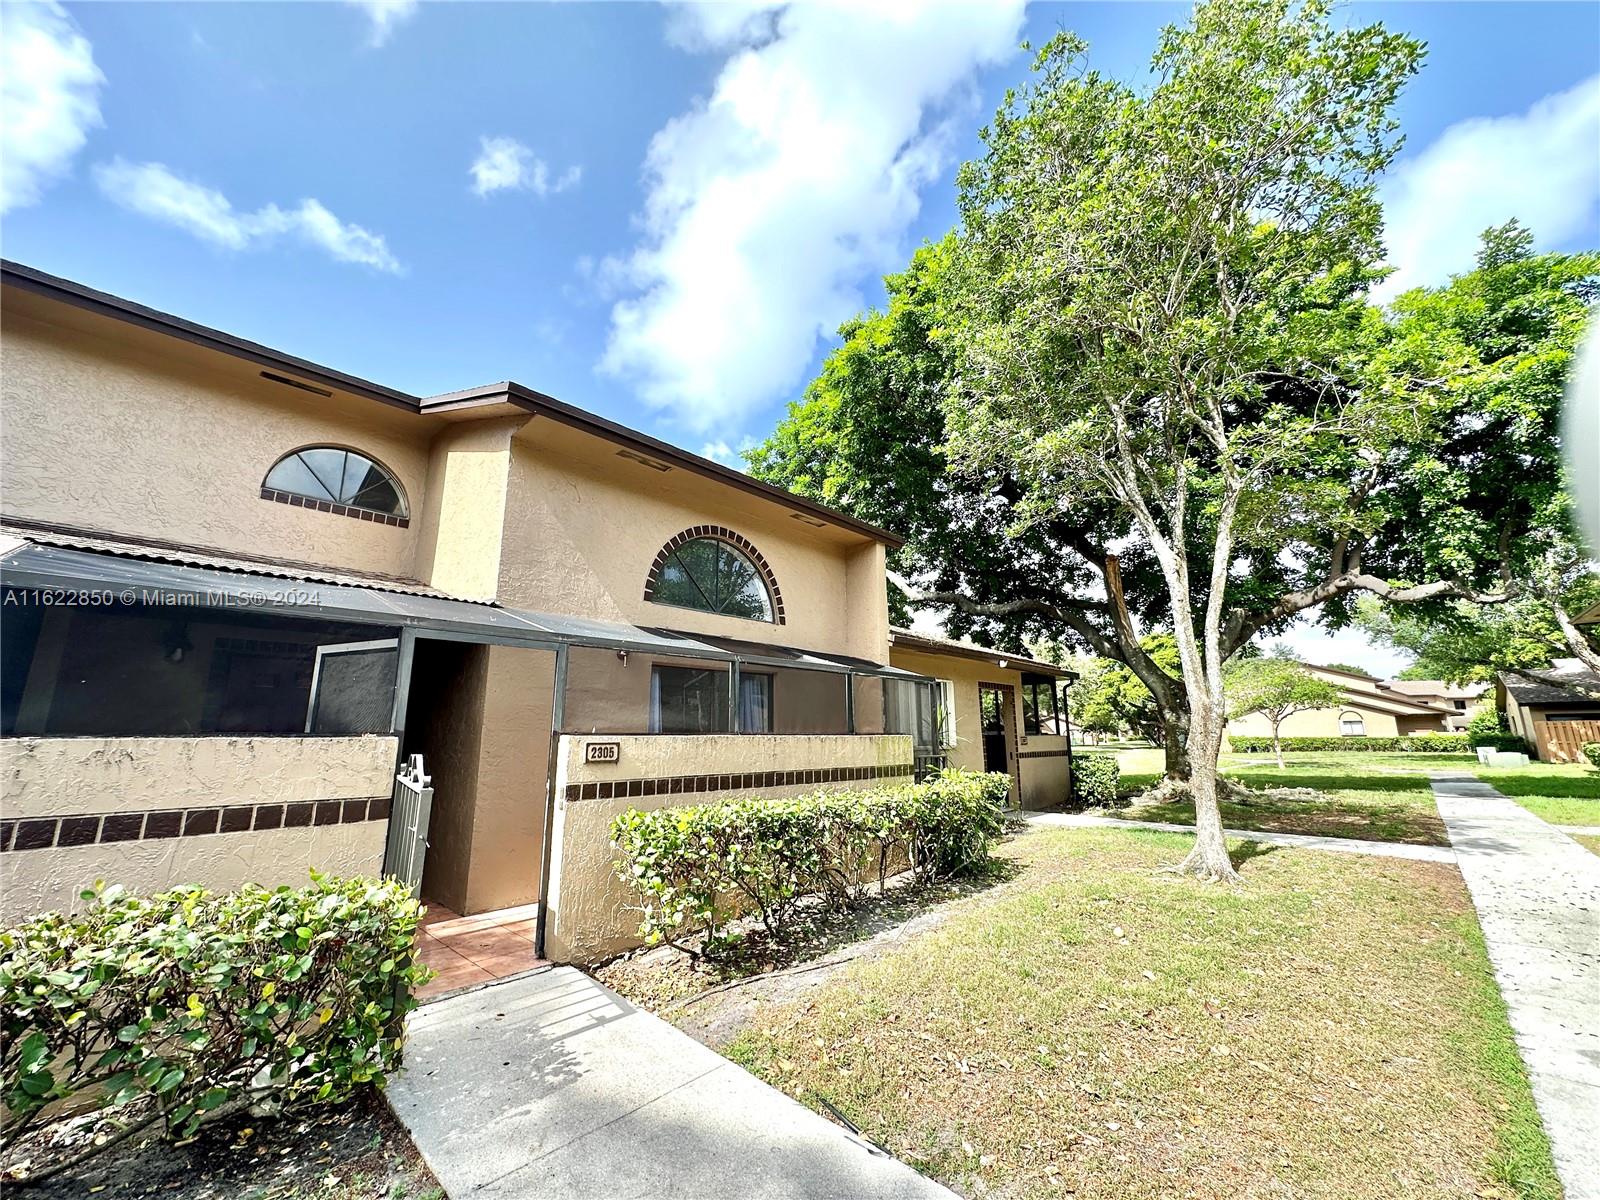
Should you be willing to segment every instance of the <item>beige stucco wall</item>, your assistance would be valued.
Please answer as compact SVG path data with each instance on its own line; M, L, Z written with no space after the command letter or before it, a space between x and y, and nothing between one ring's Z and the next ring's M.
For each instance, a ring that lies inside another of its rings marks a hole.
M1021 807L1028 811L1056 808L1067 803L1070 795L1071 777L1067 737L1054 735L1029 735L1019 764L1020 776Z
M1396 737L1401 731L1395 715L1363 704L1358 700L1352 699L1340 707L1313 710L1292 714L1281 724L1280 733L1282 737L1340 737L1340 715L1353 711L1363 718L1366 737ZM1226 731L1229 735L1271 737L1271 722L1262 714L1254 713L1229 722Z
M327 738L84 738L13 738L0 740L0 811L7 819L51 817L389 796L397 743L393 737ZM49 909L81 909L79 893L99 879L141 891L155 891L190 882L222 891L253 881L268 886L305 884L311 867L333 874L375 873L381 869L388 821L366 820L351 823L235 832L8 851L0 855L0 918L9 923Z
M788 517L775 505L749 507L735 490L679 469L662 475L616 455L614 446L578 455L569 434L550 422L534 420L514 435L505 506L505 537L500 556L499 599L513 606L853 655L883 662L888 633L881 547L860 536L819 529ZM777 581L786 619L782 625L647 602L642 598L648 573L662 547L675 535L697 525L723 526L745 537L762 552Z
M366 399L314 396L262 380L253 366L214 356L209 361L182 343L102 318L81 329L35 319L8 290L0 346L4 434L0 449L4 510L10 516L177 541L238 552L397 575L411 573L415 531L262 500L258 491L269 468L285 453L317 442L349 446L382 462L401 480L414 513L425 503L428 435L416 418Z
M512 435L526 423L527 417L469 422L447 427L435 439L430 451L429 474L434 483L422 513L416 546L415 577L458 597L491 600L498 592L507 508Z
M741 792L706 792L646 797L568 800L567 786L621 780L670 778L684 775L740 773L850 767L893 767L912 763L911 738L904 736L760 736L756 735L592 737L564 735L558 747L555 821L552 833L552 876L547 895L547 954L555 961L596 961L637 945L638 913L630 909L629 891L615 875L609 829L615 816L631 807L647 811L673 805L708 803L732 793L770 797L870 786L864 783L806 784ZM584 763L585 747L595 739L620 743L620 759L613 764Z
M389 794L396 755L396 740L389 736L331 737L218 737L80 738L24 737L0 739L0 811L7 819L80 814L330 799L350 799Z

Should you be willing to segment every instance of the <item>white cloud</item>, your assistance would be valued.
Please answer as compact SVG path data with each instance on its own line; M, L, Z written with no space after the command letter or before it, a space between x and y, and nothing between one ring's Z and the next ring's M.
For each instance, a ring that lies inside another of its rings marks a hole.
M89 128L102 124L97 97L105 78L94 62L92 47L68 14L56 3L34 4L7 4L0 39L0 213L36 203L45 187L69 171L73 159L85 143Z
M271 242L283 236L294 236L324 251L337 261L363 265L394 274L403 270L381 235L340 220L316 199L305 199L296 207L285 210L272 203L251 212L238 212L222 192L181 177L161 163L131 163L119 158L94 167L95 181L106 196L130 211L175 226L203 240L231 250L242 250Z
M346 0L351 4L364 10L369 20L368 46L379 48L386 44L397 27L413 18L419 6L419 0Z
M1566 91L1546 96L1521 115L1470 119L1451 126L1423 151L1395 167L1382 187L1390 261L1398 269L1375 294L1384 301L1412 287L1445 283L1450 275L1472 269L1481 231L1515 217L1532 230L1541 246L1557 245L1582 234L1588 247L1600 241L1600 75L1596 75Z
M719 439L705 443L699 451L700 455L741 472L747 472L747 464L744 458L744 452L752 448L757 442L748 436L740 440L737 449L724 440Z
M647 154L640 243L615 265L623 284L601 370L634 381L642 398L696 430L707 431L793 388L818 342L863 303L859 285L901 262L902 238L920 208L920 193L949 163L945 117L953 101L968 98L974 71L1015 50L1022 18L1022 1L927 5L883 0L873 3L819 0L785 7L696 5L675 10L673 40L679 44L722 47L730 53L710 95L657 131Z
M561 192L577 184L581 178L581 167L575 165L555 176L546 162L535 156L528 147L510 137L480 137L480 153L469 169L473 179L473 191L481 197L500 190L528 190L541 197Z

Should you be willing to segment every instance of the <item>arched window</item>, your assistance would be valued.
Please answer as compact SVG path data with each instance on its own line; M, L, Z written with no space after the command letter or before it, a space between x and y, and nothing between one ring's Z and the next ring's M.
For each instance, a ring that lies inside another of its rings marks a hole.
M262 483L262 498L393 524L405 524L409 515L401 485L386 468L357 451L331 446L311 446L294 451L277 460Z
M1340 736L1357 737L1365 737L1364 721L1360 714L1353 712L1347 711L1340 714Z
M672 538L658 555L647 580L644 597L647 601L748 619L784 623L782 600L770 568L750 541L727 529L697 526Z

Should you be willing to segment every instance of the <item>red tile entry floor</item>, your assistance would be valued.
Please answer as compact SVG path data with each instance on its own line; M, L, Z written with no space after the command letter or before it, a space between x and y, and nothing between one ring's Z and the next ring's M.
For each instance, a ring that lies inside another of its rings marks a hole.
M423 900L427 910L417 935L420 962L439 973L418 991L418 998L424 1001L461 988L514 975L547 964L535 955L534 943L537 903L464 917L435 902Z

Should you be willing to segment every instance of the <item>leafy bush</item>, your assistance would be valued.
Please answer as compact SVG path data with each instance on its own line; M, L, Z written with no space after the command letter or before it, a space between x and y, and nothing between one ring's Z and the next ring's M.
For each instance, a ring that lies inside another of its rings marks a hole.
M1284 752L1375 752L1456 753L1470 750L1467 734L1422 733L1396 737L1289 737L1281 739ZM1236 753L1269 753L1273 751L1272 739L1268 737L1230 736L1231 749Z
M1081 807L1113 807L1117 802L1120 777L1119 766L1115 755L1081 754L1074 757L1072 763L1072 785L1074 800Z
M741 912L754 912L772 937L782 939L802 897L820 895L835 906L856 899L874 878L881 885L892 867L907 865L922 880L963 872L984 861L994 839L1001 832L1010 776L947 770L923 783L864 791L824 793L781 799L745 798L688 807L625 811L612 824L618 875L640 893L643 919L638 932L647 944L667 943L710 958L726 954L737 940L725 928ZM701 950L687 945L684 939L697 930L706 934Z
M1483 746L1489 746L1498 751L1508 752L1527 753L1529 749L1527 741L1520 735L1508 731L1483 738L1474 743L1474 747Z
M400 1062L402 1017L416 1005L410 991L431 974L411 959L420 906L400 883L366 878L332 879L313 874L310 887L269 890L253 885L229 894L186 887L155 895L134 894L116 886L83 893L93 903L83 914L48 913L0 933L0 1015L5 1043L0 1055L0 1095L7 1111L0 1146L6 1147L61 1108L126 1109L126 1133L160 1122L171 1135L189 1137L203 1122L254 1104L283 1108L344 1099L361 1083L380 1084Z
M1475 708L1468 719L1466 731L1470 745L1474 747L1484 744L1493 744L1495 740L1505 733L1507 729L1504 715L1492 705L1484 704Z
M1582 746L1582 751L1584 755L1593 766L1600 768L1600 743L1587 743Z

